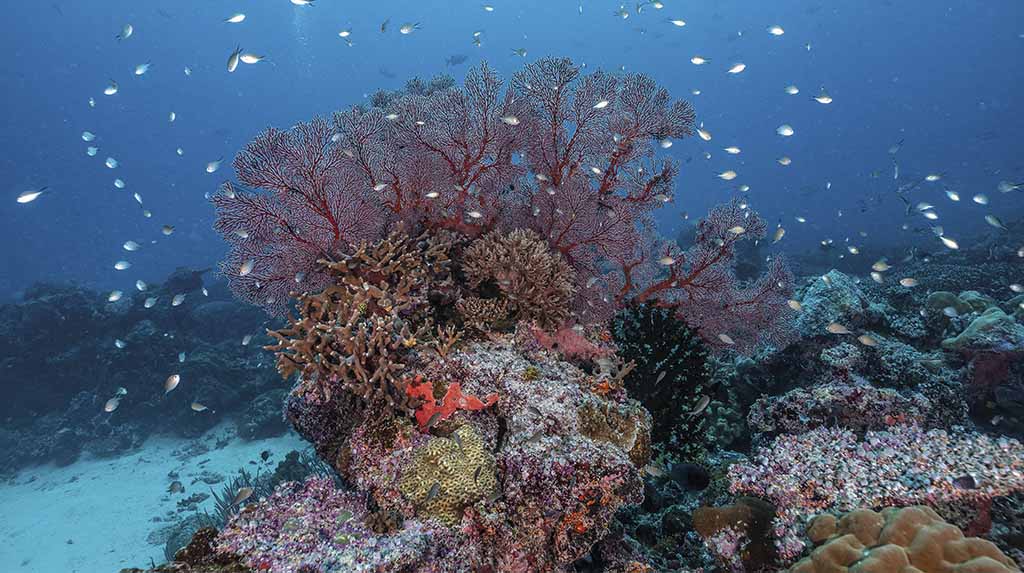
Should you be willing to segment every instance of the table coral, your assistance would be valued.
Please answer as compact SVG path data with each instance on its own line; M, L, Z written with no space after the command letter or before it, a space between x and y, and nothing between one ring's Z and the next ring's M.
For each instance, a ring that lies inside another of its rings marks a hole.
M753 495L770 501L776 505L775 535L780 557L786 560L799 555L804 545L797 535L797 524L810 515L825 510L850 510L860 507L879 507L889 505L925 504L935 507L973 505L978 512L987 512L988 504L993 497L1024 490L1024 444L1009 438L994 439L985 435L963 431L923 430L914 426L895 426L886 431L868 432L859 440L854 432L843 429L819 428L800 435L784 435L776 438L769 447L761 449L749 464L736 464L729 469L730 489L735 494Z
M789 573L1008 573L1020 571L1013 561L1002 553L992 542L974 537L965 537L957 527L946 522L927 505L901 508L888 508L880 512L861 509L844 514L838 520L830 514L819 516L808 526L808 534L817 546L810 556L805 558L789 569Z

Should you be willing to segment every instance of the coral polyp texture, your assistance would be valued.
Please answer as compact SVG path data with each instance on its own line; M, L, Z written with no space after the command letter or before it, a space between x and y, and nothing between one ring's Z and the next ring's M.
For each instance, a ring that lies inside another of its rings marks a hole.
M862 507L876 507L924 504L963 524L968 531L983 532L987 529L992 498L1024 490L1024 445L1015 440L962 431L923 430L915 426L894 426L884 431L868 431L860 440L854 432L844 429L821 427L799 435L782 435L760 451L748 464L736 464L729 469L730 489L733 493L761 497L776 505L775 534L778 554L784 561L797 557L805 547L797 528L802 521L821 511L847 511Z
M878 512L866 509L855 510L837 517L830 514L819 515L809 524L807 533L816 547L809 557L805 558L789 569L789 573L1009 573L1020 571L1011 559L1002 553L992 542L974 537L965 537L958 527L948 523L927 505L901 508L888 508Z

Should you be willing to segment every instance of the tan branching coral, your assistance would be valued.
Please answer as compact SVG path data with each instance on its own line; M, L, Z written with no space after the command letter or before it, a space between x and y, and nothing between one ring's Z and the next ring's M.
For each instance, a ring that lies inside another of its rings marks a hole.
M575 274L560 254L551 250L545 240L533 230L517 229L507 234L493 231L479 238L466 248L462 267L471 288L480 289L489 286L497 288L501 297L510 301L509 309L515 320L535 320L547 327L557 327L569 317L569 307L575 292Z
M457 525L466 507L480 500L493 496L498 490L495 459L486 447L483 440L473 427L467 424L459 427L450 438L433 437L425 444L416 449L411 462L400 478L399 489L404 496L412 501L419 516L435 518L449 526Z
M458 300L456 307L465 325L483 331L487 331L494 327L510 322L511 310L509 300L502 298L483 298L468 296Z
M310 396L328 399L334 382L370 403L382 402L400 411L411 412L415 405L405 391L406 366L402 357L431 327L427 297L429 288L448 280L448 241L425 235L412 239L400 232L396 232L375 244L361 243L350 256L337 261L322 261L336 282L319 293L298 295L299 318L291 319L290 326L267 333L278 342L265 348L278 353L277 369L285 379L298 372L302 378L300 392Z
M818 546L810 556L800 561L788 571L795 573L1007 573L1020 571L1011 559L1006 556L989 540L964 536L959 528L946 522L928 506L915 506L903 508L888 508L880 512L864 509L856 510L845 514L839 519L827 514L816 517L808 527L808 534Z

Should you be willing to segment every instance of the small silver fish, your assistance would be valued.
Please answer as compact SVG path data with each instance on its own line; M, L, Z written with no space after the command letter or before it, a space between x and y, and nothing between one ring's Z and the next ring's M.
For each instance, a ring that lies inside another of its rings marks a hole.
M234 72L237 68L240 60L241 51L242 51L241 47L237 47L229 56L227 63L227 71L230 73Z
M986 215L984 218L987 223L992 226L1001 230L1007 231L1008 229L1002 222L999 218L994 215Z
M857 339L860 343L866 346L870 347L874 347L878 344L876 339L869 335L865 334L864 335L860 335Z
M171 374L165 381L164 385L165 395L175 389L179 385L180 381L180 374Z
M698 415L704 411L710 403L710 397L706 395L702 395L700 399L696 405L690 413L690 417L694 417Z
M241 503L250 497L254 492L253 488L249 487L241 487L238 491L234 497L230 505L235 506Z
M193 411L198 412L202 412L208 410L208 408L204 405L198 402L192 402L190 407Z
M826 328L829 333L845 335L846 334L851 334L850 330L843 325L835 322L831 322Z
M47 187L43 187L42 189L36 190L25 191L19 194L16 200L18 204L26 204L31 202L35 200L40 196L46 191Z
M429 429L434 427L442 418L442 411L436 411L428 420L426 424L425 423L425 428Z
M435 481L429 490L425 498L423 503L427 503L433 500L439 495L440 491L440 483Z

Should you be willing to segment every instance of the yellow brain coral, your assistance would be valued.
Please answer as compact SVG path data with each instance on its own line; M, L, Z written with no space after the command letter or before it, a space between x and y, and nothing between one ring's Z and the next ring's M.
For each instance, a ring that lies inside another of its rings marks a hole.
M495 495L498 489L495 460L476 431L470 425L462 425L448 438L434 437L414 452L412 461L400 478L399 489L404 496L413 502L418 516L434 518L450 526L458 524L466 507L480 500Z
M903 508L888 508L879 513L864 509L849 512L838 519L828 514L816 517L808 528L808 535L817 546L810 556L800 561L790 569L790 573L1007 573L1020 571L1013 562L988 540L964 537L960 529L946 522L929 507L915 506Z

